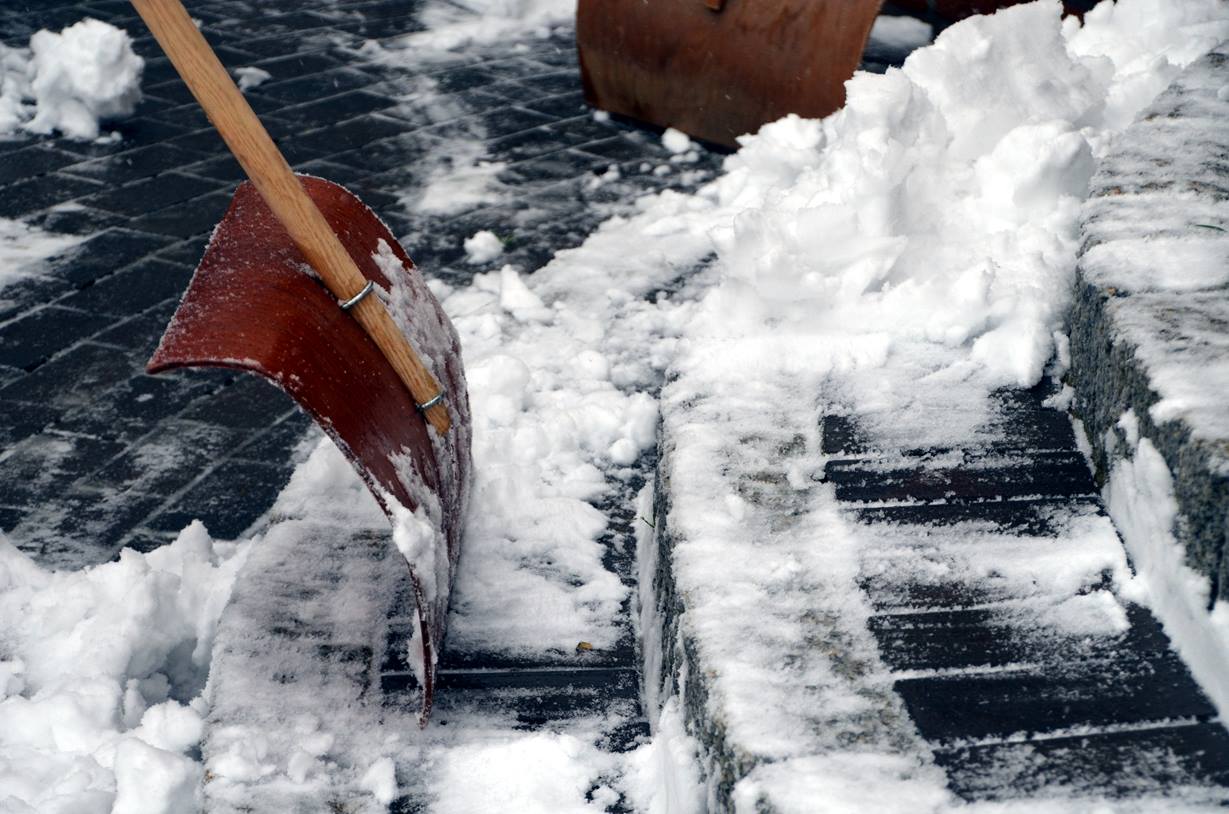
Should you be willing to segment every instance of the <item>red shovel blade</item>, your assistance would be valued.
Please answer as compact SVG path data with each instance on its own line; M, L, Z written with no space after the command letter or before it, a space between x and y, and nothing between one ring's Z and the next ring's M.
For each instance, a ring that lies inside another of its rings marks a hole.
M313 417L343 451L395 525L402 508L419 516L408 544L401 547L409 563L419 615L424 662L423 724L429 715L435 676L435 659L444 636L449 595L458 557L470 469L470 413L457 333L410 259L380 219L348 190L322 179L303 177L303 185L362 272L384 297L395 320L444 389L453 427L442 437L423 419L406 387L360 324L338 306L250 182L240 185L148 367L151 373L186 366L214 366L248 370L264 376L286 391Z

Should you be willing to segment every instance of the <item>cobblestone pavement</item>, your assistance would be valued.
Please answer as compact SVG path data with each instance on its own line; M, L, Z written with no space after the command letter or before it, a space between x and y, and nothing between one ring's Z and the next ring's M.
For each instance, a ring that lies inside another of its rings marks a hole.
M122 138L112 145L25 136L0 141L0 217L20 219L55 233L90 235L82 245L53 259L44 273L0 291L0 525L17 546L48 567L79 567L113 558L125 546L146 551L163 544L196 517L218 538L233 538L260 521L291 471L292 451L310 423L286 396L257 378L222 370L195 370L148 376L142 371L242 173L126 1L25 3L0 7L0 42L20 46L39 28L57 30L89 15L127 29L146 62L142 102L135 114L115 126ZM655 173L668 156L654 133L617 121L597 122L582 102L571 32L432 62L421 76L362 57L357 47L419 29L417 2L249 2L206 0L189 5L227 67L255 66L273 76L246 95L295 168L347 185L382 216L426 273L456 284L485 269L464 263L463 239L484 228L505 239L504 261L530 271L583 237L633 195L701 178L720 158L706 153L689 173ZM412 191L451 169L448 156L458 142L505 166L496 180L508 189L500 204L471 206L449 214L414 214ZM593 183L613 164L621 168L617 183Z

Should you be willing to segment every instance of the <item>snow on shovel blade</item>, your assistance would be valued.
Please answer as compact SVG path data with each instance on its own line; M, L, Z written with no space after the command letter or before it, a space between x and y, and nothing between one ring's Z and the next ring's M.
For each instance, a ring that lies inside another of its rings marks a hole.
M458 555L471 466L469 405L457 334L411 260L379 218L348 190L322 179L302 177L303 185L365 277L375 282L394 319L443 388L453 420L447 435L441 436L420 415L411 395L371 338L323 286L252 184L240 185L147 369L152 373L187 366L215 366L248 370L268 378L290 394L320 425L346 455L394 524L394 538L408 563L419 615L423 663L423 706L420 721L425 725L432 701L436 658L445 633L448 600Z

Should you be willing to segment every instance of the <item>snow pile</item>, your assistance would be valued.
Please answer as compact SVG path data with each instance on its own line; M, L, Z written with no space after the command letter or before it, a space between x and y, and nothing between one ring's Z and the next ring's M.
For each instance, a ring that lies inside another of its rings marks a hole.
M173 544L145 556L126 549L118 561L77 572L51 573L42 570L0 535L0 750L0 810L19 812L121 812L192 811L199 804L201 767L189 754L200 741L206 707L202 697L218 619L247 550L244 546L213 542L199 523L186 528Z
M0 135L20 130L46 135L58 130L70 138L92 140L100 136L100 121L112 120L130 114L141 98L140 82L144 61L133 52L130 38L125 31L89 17L56 33L42 29L31 36L28 49L14 49L0 45Z
M1038 3L968 20L945 31L932 46L915 52L901 69L851 79L846 108L823 122L788 119L767 126L727 163L728 173L703 193L716 207L714 238L724 272L721 289L710 296L690 333L718 343L787 340L790 357L814 353L849 371L841 376L844 395L884 437L922 444L968 436L973 427L932 421L909 407L925 402L927 414L940 414L1003 385L1035 384L1054 349L1053 336L1069 303L1079 209L1100 147L1185 64L1229 34L1223 5L1212 0L1175 5L1142 0L1102 6L1087 16L1084 29L1073 18L1061 23L1058 3ZM858 347L858 359L841 357L851 347ZM1123 40L1135 44L1134 52L1117 47Z
M0 290L20 280L42 275L47 269L46 260L66 251L82 242L84 237L49 233L20 221L0 217Z

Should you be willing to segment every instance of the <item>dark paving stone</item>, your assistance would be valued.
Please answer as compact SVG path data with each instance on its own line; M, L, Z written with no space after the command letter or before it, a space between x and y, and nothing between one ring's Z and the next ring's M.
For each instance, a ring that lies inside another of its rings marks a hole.
M306 162L295 167L296 173L310 175L323 178L351 189L363 179L368 177L369 173L344 164L337 163L328 159L318 159Z
M152 86L169 81L178 76L175 68L165 56L159 56L154 58L146 58L142 79L143 85ZM149 95L148 90L142 90L145 95Z
M182 148L186 146L179 140L185 133L212 128L207 117L197 103L193 100L174 100L163 102L147 114L149 118L178 127L180 131L173 140L164 143ZM193 151L200 151L200 148L192 147Z
M585 114L591 110L585 102L581 93L577 92L570 92L529 101L524 104L526 108L542 113L555 119L566 119ZM612 131L608 135L614 135L616 131Z
M98 143L61 140L59 144L60 148L84 157L101 157L118 153L141 146L159 144L182 133L185 128L172 122L161 121L149 116L124 119L103 127L108 132L118 132L121 139L117 142Z
M115 155L81 162L64 168L63 172L112 185L120 185L156 176L169 170L178 169L200 159L198 153L167 144L157 144Z
M23 278L0 290L0 322L6 322L19 318L42 305L52 303L75 289L58 274Z
M174 172L170 172L123 187L109 190L91 197L87 204L112 212L137 218L148 213L217 191L221 185L217 182L202 179Z
M32 436L41 432L56 419L56 415L42 405L0 399L0 445L7 449Z
M131 351L139 358L146 358L152 355L178 303L179 297L177 296L160 303L146 311L132 317L113 324L110 328L97 334L93 339L96 343L111 345Z
M866 593L873 609L878 612L906 609L958 609L1018 598L992 586L955 581L937 580L929 582L900 581L897 574L882 575L864 576L860 581L860 586Z
M604 159L578 150L568 149L539 158L512 164L499 174L499 180L503 183L511 185L535 184L545 182L571 180L605 172L609 165Z
M1201 723L1018 742L935 750L935 762L947 771L952 789L966 800L1018 798L1064 787L1088 797L1128 798L1182 789L1194 800L1225 801L1229 794L1229 734L1220 723Z
M11 533L21 520L25 513L24 509L0 506L0 530L4 531L6 534Z
M365 116L296 136L288 141L287 146L310 154L321 155L329 154L334 151L343 151L359 148L371 142L403 133L406 129L405 123L395 119L376 116Z
M433 152L441 148L441 140L420 132L402 134L365 145L361 148L331 154L327 160L334 162L339 162L351 167L373 173L379 173L400 168L412 168L417 162L421 162Z
M536 75L523 78L522 82L538 91L541 96L566 93L570 91L575 91L579 85L578 78L575 72L569 70L552 73Z
M42 405L47 410L60 413L76 406L89 404L102 393L139 372L125 351L87 342L77 345L39 367L28 375L0 389L0 400L13 400Z
M57 428L72 432L116 439L131 443L146 435L161 422L176 416L200 397L205 397L214 388L209 381L193 382L184 377L170 377L138 375L123 381L101 394L93 402L64 410L56 423Z
M270 426L292 410L297 409L285 393L255 374L242 374L231 384L209 398L201 401L183 413L181 418L224 426L254 429Z
M520 726L539 727L600 712L613 712L621 707L624 712L633 713L638 706L639 682L635 669L609 668L561 668L556 670L509 670L441 671L439 675L433 722L445 725L452 712L497 711L502 714L514 713ZM381 674L381 687L386 705L412 705L417 703L417 684L412 674Z
M207 246L207 239L198 237L191 237L187 239L179 240L159 251L158 256L173 262L189 264L195 267L203 257Z
M125 219L112 213L101 211L72 202L46 210L25 219L26 222L38 228L55 233L82 235L91 235L122 224Z
M57 149L47 144L40 143L24 147L5 154L0 164L0 185L7 185L17 181L34 177L59 169L77 161L77 156Z
M279 56L263 58L252 64L270 73L275 81L282 81L297 77L306 77L318 75L334 69L345 67L345 63L339 58L323 52L288 54L279 50ZM267 40L246 42L242 47L244 51L260 55L262 44L272 42Z
M230 154L223 154L183 166L179 171L201 178L232 182L236 184L246 178L244 171L237 161Z
M316 102L284 108L279 113L279 117L305 126L314 124L319 126L383 110L396 104L395 100L382 95L361 90L346 93Z
M113 228L96 235L73 249L67 254L52 261L55 273L79 287L111 274L131 264L156 251L170 242L166 237L119 228Z
M0 200L0 217L17 218L88 195L100 189L101 185L95 182L52 173L35 178L25 180L6 186Z
M195 100L186 84L177 76L157 84L149 84L146 88L150 94L177 105L186 105L195 104Z
M551 129L564 135L578 143L588 144L602 142L612 136L621 135L621 127L611 122L598 122L590 115L573 116L569 118L555 122L551 125ZM657 139L651 140L646 139L644 144L640 145L641 158L656 156L666 161L670 156Z
M311 419L303 412L296 410L288 415L280 422L250 438L243 446L236 451L234 457L238 459L266 462L288 460L296 447L303 439L312 425Z
M1082 455L1076 451L1030 455L1031 460L1009 465L979 464L955 468L937 467L875 469L862 461L831 461L825 469L825 479L835 485L837 499L847 502L934 501L943 500L952 502L997 500L1021 498L1095 496L1097 491Z
M617 136L602 141L586 143L582 148L586 152L614 162L635 161L642 161L647 159L645 145L625 136Z
M920 613L906 613L872 617L867 625L879 644L881 655L888 667L895 671L917 669L935 670L977 667L997 667L1017 663L1027 657L1011 634L1011 625L1001 620L1001 610L972 609L966 610Z
M110 558L112 552L131 527L161 503L163 498L155 495L118 495L79 486L63 494L57 494L42 502L20 522L12 534L18 549L37 554L46 560L51 550L71 552L74 560L103 561Z
M243 461L224 461L195 484L180 498L147 522L149 529L161 531L178 531L194 520L201 520L213 536L224 539L235 539L267 511L291 474L282 461L272 465Z
M488 137L496 138L528 130L544 127L553 121L550 117L540 113L516 107L507 107L501 109L485 113L479 116Z
M371 85L374 81L370 75L348 68L343 68L323 73L312 73L281 81L276 76L258 86L260 96L276 100L284 106L315 101Z
M68 486L101 467L123 449L122 444L98 438L68 436L45 432L27 439L13 449L0 469L0 504L37 506L66 491Z
M114 493L139 495L154 494L169 498L208 470L213 463L243 441L244 431L179 420L171 420L160 424L157 431L150 433L138 443L129 446L90 477L94 486Z
M192 268L155 258L148 258L126 269L106 277L59 302L65 308L75 308L93 315L107 315L121 317L134 312L140 312L171 298L178 297L186 287L192 272Z
M866 508L853 511L855 519L867 523L887 523L935 528L960 524L975 524L1003 532L1040 537L1053 537L1065 531L1073 514L1071 509L1083 507L1092 512L1104 514L1097 498L1084 498L1053 500L1019 500L971 503L944 503ZM1076 514L1087 513L1079 510Z
M226 212L235 191L230 185L211 193L134 218L128 222L132 228L177 238L202 237L207 237Z
M204 157L209 157L227 154L227 150L223 141L216 131L210 126L193 126L185 127L181 133L165 143L200 153Z
M54 354L89 337L104 328L111 320L106 316L73 309L51 306L33 311L27 315L0 327L0 363L26 371L32 370Z
M1131 628L1123 635L1089 643L1089 652L1078 658L1060 650L1042 666L1016 672L963 674L898 680L895 685L919 731L925 739L942 742L1051 732L1081 727L1097 727L1179 719L1209 720L1216 712L1170 646L1156 619L1146 610L1131 605L1128 612Z
M491 84L504 78L503 73L493 70L489 67L478 64L438 72L433 75L437 90L444 94L453 94Z

